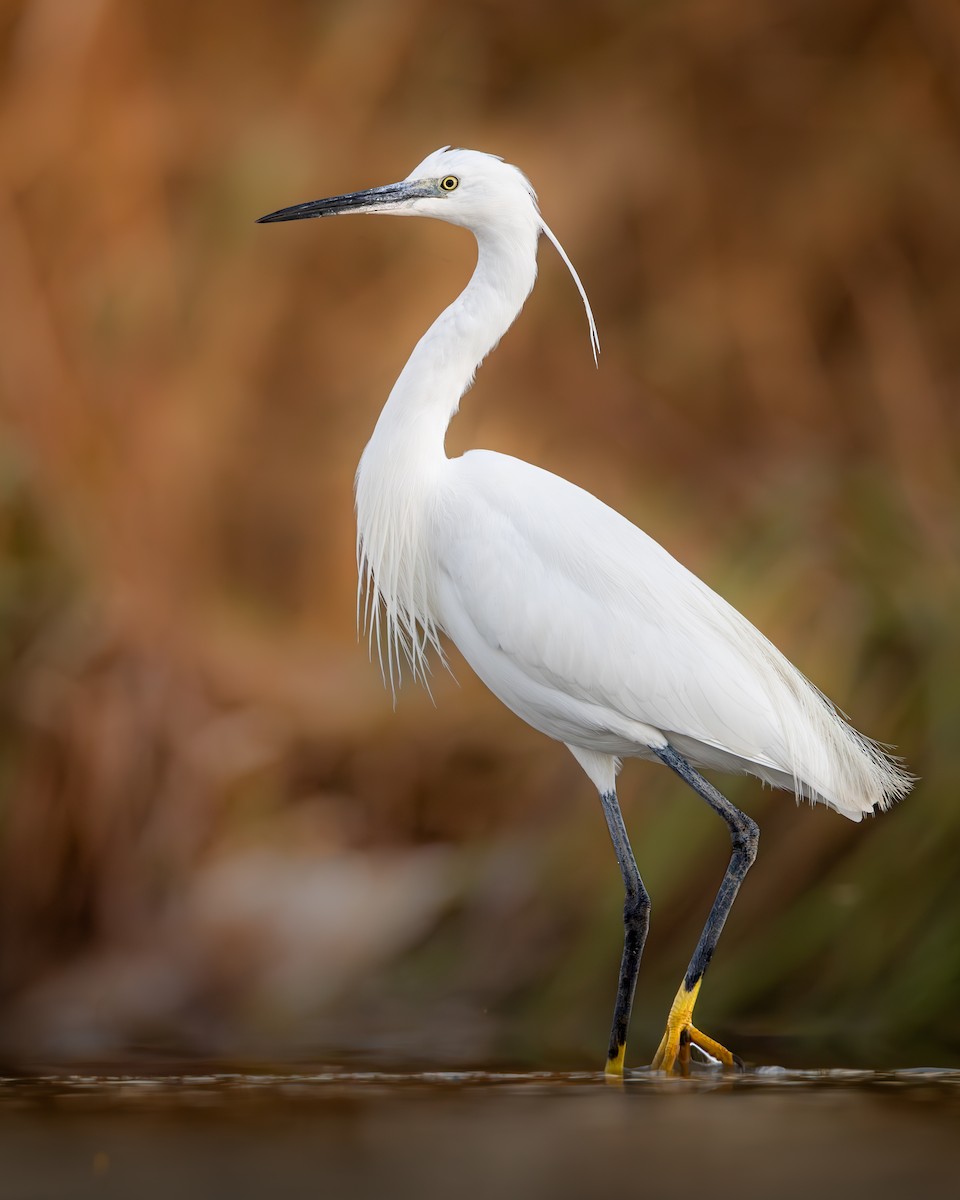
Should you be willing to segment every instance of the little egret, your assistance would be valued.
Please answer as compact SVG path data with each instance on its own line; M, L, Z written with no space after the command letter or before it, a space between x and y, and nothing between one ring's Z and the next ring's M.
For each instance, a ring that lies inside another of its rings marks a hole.
M445 432L477 368L513 322L534 286L540 234L552 241L577 285L587 316L595 358L599 347L594 319L581 280L560 244L541 217L534 188L518 169L489 154L446 147L431 154L401 182L288 207L259 218L266 223L359 212L432 217L469 228L478 243L478 262L467 287L420 339L389 395L356 472L359 615L380 647L381 665L393 683L405 659L415 679L423 677L427 652L446 634L494 695L530 725L566 745L597 789L624 883L624 942L606 1070L610 1076L622 1076L628 1025L651 907L622 819L614 783L624 756L660 761L668 766L724 819L733 847L726 873L675 999L652 1066L663 1071L687 1068L691 1044L730 1068L735 1057L691 1022L701 983L738 890L757 853L758 828L694 768L743 772L856 820L905 796L913 779L875 744L855 731L813 685L746 619L628 520L576 485L516 458L478 449L452 459L445 454Z

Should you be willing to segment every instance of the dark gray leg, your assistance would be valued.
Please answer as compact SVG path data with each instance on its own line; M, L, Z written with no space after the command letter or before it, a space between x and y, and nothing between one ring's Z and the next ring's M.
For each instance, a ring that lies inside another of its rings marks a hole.
M657 756L702 797L724 820L730 830L732 853L725 875L668 1017L667 1030L653 1063L654 1067L670 1071L677 1059L681 1042L686 1044L686 1037L728 1066L734 1065L734 1055L692 1027L692 1014L702 978L712 958L718 940L744 877L756 858L759 836L757 824L733 805L669 745L656 751Z
M627 1034L641 958L649 926L650 901L636 864L626 831L615 791L601 794L601 803L623 879L625 892L624 911L624 944L606 1070L609 1075L622 1076Z

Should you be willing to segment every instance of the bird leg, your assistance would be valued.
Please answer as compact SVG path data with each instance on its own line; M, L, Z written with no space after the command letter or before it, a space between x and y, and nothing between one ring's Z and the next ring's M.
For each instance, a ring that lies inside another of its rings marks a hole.
M649 925L650 901L636 864L626 831L615 791L611 790L600 797L605 817L624 882L625 896L623 915L624 923L624 943L608 1055L604 1073L609 1077L618 1078L623 1076L627 1029L630 1018L640 963Z
M725 875L683 980L671 1007L664 1036L652 1062L653 1069L671 1072L677 1064L685 1074L689 1063L689 1045L695 1045L730 1069L741 1064L731 1052L696 1029L692 1023L692 1016L704 974L712 958L719 937L743 879L756 857L759 835L758 825L733 805L669 745L655 751L660 759L700 795L727 823L731 835L732 853Z

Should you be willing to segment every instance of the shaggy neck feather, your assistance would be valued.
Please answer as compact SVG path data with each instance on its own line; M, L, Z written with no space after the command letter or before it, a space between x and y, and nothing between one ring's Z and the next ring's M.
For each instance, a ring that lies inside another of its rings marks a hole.
M439 641L428 580L432 577L422 532L432 510L438 476L447 461L444 446L446 430L479 365L516 318L535 282L538 227L532 207L530 223L478 233L478 262L467 288L439 317L419 341L394 386L361 459L356 476L357 544L359 573L358 618L377 645L384 672L395 685L402 657L408 658L415 678L423 673L425 650ZM381 611L386 621L381 638Z

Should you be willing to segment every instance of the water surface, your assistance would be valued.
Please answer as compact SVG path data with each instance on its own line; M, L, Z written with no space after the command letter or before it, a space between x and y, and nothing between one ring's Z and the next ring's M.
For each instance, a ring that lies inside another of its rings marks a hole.
M0 1197L237 1197L304 1195L328 1197L571 1197L604 1194L687 1198L701 1191L712 1197L917 1196L956 1186L957 1135L960 1130L960 1071L925 1069L898 1071L798 1071L766 1068L731 1077L706 1069L685 1080L632 1071L622 1086L608 1085L600 1074L324 1071L280 1074L50 1075L0 1079Z

